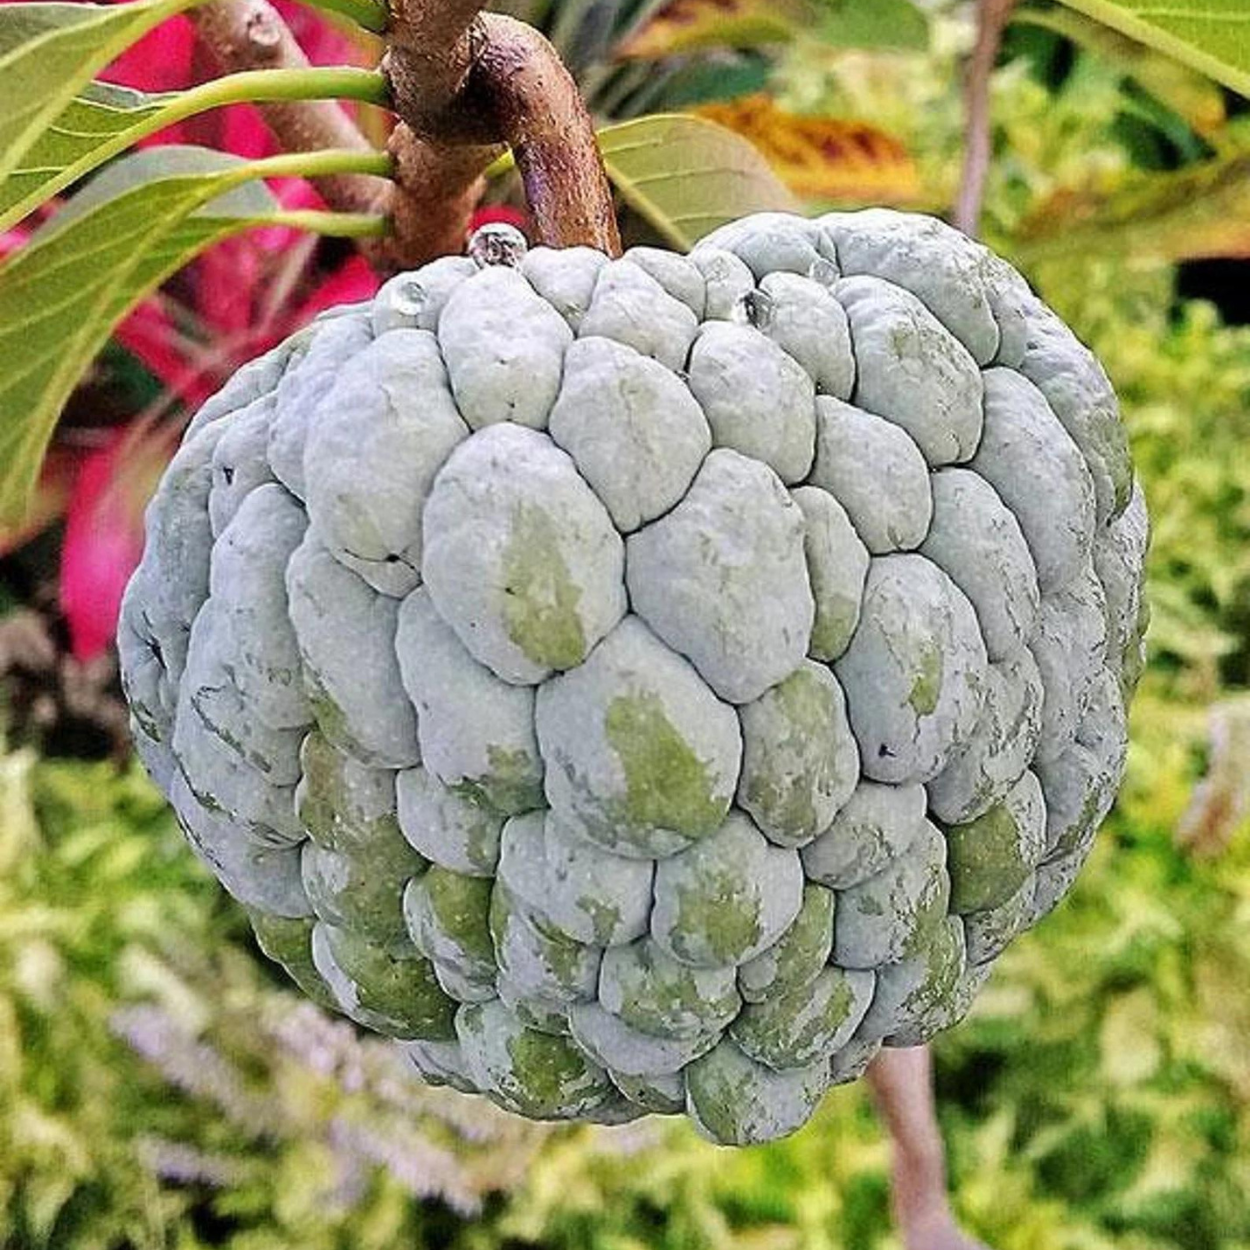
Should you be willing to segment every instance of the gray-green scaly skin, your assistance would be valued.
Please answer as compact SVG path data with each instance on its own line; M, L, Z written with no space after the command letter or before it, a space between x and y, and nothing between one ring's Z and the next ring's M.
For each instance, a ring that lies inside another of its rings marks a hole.
M614 261L588 248L443 259L387 282L372 302L328 313L234 376L194 419L149 509L147 550L126 596L118 638L137 748L197 852L250 914L260 944L314 1000L400 1042L423 1077L535 1118L622 1123L642 1114L685 1114L714 1142L748 1145L800 1128L829 1086L857 1079L882 1046L916 1045L959 1021L1005 946L1059 902L1086 859L1124 771L1127 702L1142 666L1142 566L1149 528L1110 388L1098 364L1005 262L938 221L885 209L807 219L768 213L718 229L687 256L641 247Z

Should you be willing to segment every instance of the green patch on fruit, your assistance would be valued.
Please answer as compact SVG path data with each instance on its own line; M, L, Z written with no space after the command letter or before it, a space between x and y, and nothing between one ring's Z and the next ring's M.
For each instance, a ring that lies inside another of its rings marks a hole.
M903 958L909 958L928 948L937 930L941 928L947 917L948 899L938 880L943 870L940 866L934 866L922 891L922 903L911 918L911 929L903 948Z
M341 743L351 741L352 736L349 730L346 715L341 707L329 694L320 682L306 674L309 704L315 721L325 738L331 743Z
M566 1109L571 1101L588 1092L595 1081L585 1059L571 1044L562 1038L530 1029L524 1029L508 1040L507 1047L517 1087L518 1102L523 1102L527 1115L557 1115Z
M600 981L600 1001L634 1029L660 1037L691 1038L717 1031L735 1017L741 1005L733 966L694 969L673 959L652 942L646 941L606 953Z
M467 826L465 842L465 853L472 865L484 871L493 871L497 861L499 845L499 831L497 826L486 820L472 822Z
M1084 801L1079 815L1075 821L1061 836L1049 852L1050 857L1059 857L1072 853L1082 844L1094 825L1103 797L1100 785L1095 784L1087 794Z
M582 592L570 576L560 547L559 532L549 515L540 508L520 503L514 510L510 533L503 554L504 616L510 640L534 663L561 671L579 665L588 653L585 635L578 609Z
M926 974L924 980L907 1002L909 1010L927 1013L943 1006L950 1001L963 970L962 946L956 939L950 924L938 926L924 956Z
M537 916L532 916L530 922L538 937L542 957L556 982L563 988L571 992L577 989L585 971L585 957L588 947L569 937Z
M497 886L492 890L488 921L496 958L505 977L515 977L519 970L523 972L525 986L530 986L537 974L539 992L558 1000L579 999L592 994L598 954L597 948L589 947L569 937L519 902L505 887ZM511 959L525 962L512 967ZM537 961L537 969L530 961Z
M301 747L300 757L302 781L297 793L299 801L298 818L301 824L317 842L329 848L334 846L333 836L339 804L335 801L341 787L337 753L321 733L314 731L306 735Z
M919 660L919 670L908 696L908 702L918 716L931 715L936 709L941 691L944 667L941 649L936 646L925 649Z
M449 1040L455 1037L454 1018L457 1004L439 985L431 961L413 953L397 954L393 948L367 942L345 930L332 930L331 949L336 963L352 984L360 1007L366 1013L380 1017L395 1037L429 1040Z
M406 882L423 871L426 864L395 831L390 835L350 855L309 844L303 851L303 879L306 892L317 914L337 924L348 926L372 940L385 943L403 936L405 929L401 901Z
M491 938L489 915L493 881L489 878L474 877L452 871L436 865L431 867L423 879L433 918L440 928L465 954L482 961L493 962L494 948Z
M832 1053L839 1031L848 1020L856 999L850 980L841 970L830 968L824 971L817 983L779 994L762 1003L747 1007L730 1028L733 1037L748 1055L773 1067L786 1068L804 1066Z
M759 918L760 905L758 899L741 897L741 884L736 866L727 866L722 869L708 868L695 886L677 885L677 916L670 935L671 947L680 954L685 944L700 952L705 949L721 963L735 963L760 940L761 930Z
M625 775L626 793L620 805L619 817L631 825L669 829L691 836L707 834L719 827L728 809L729 798L713 793L713 780L706 765L667 718L660 697L651 693L615 697L607 708L604 724L606 737L619 760Z
M596 941L601 944L606 944L615 932L621 921L621 910L619 906L604 899L589 895L582 895L577 900L577 907L590 919L594 932Z
M311 952L311 936L315 921L310 917L292 919L276 916L249 908L249 917L260 949L268 958L281 965L296 985L313 1001L324 1009L337 1010L333 995L315 967Z
M946 828L952 911L962 914L996 907L1010 899L1022 886L1032 867L1021 858L1021 837L1016 818L1005 803L998 803L975 821Z
M508 985L506 978L500 977L497 983L502 998L519 1021L526 1027L546 1034L567 1035L568 1031L567 1008L560 1004L549 1002L540 995L529 995Z
M764 694L757 706L760 721L743 719L749 743L746 760L744 805L754 814L768 833L781 832L790 837L815 837L823 823L816 806L817 795L829 785L838 763L837 752L826 748L830 742L830 727L836 714L833 691L804 666ZM762 729L762 740L754 751L750 749L752 725Z
M510 817L541 808L544 804L543 785L540 777L535 777L535 762L531 753L522 748L512 750L492 744L487 753L489 772L474 778L465 778L447 787L453 793L480 808L503 817Z
M802 746L809 736L818 734L827 723L830 715L831 699L828 688L817 682L810 668L799 668L769 692L778 702L790 730L782 745Z
M659 1114L672 1114L682 1112L685 1103L684 1080L680 1073L660 1076L639 1076L613 1072L611 1076L612 1081L633 1104Z
M808 984L816 977L828 960L832 946L836 896L833 891L810 881L805 885L801 910L795 920L778 941L739 970L739 980L744 997L751 1001L758 1001L767 994L789 991Z
M859 620L860 600L846 596L831 597L826 594L817 604L815 618L810 637L809 652L812 656L823 659L830 659L840 655L845 649Z
M900 362L904 362L910 357L917 356L918 334L914 325L910 320L903 324L897 324L889 329L889 338L890 348Z
M722 1142L734 1142L739 1138L745 1092L735 1073L716 1063L713 1052L709 1056L692 1064L686 1074L687 1089L699 1121L715 1140Z

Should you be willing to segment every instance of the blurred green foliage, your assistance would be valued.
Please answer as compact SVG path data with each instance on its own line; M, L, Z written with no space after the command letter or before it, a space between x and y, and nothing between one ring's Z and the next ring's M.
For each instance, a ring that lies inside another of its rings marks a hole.
M833 1092L815 1122L787 1142L737 1152L712 1149L682 1126L654 1120L620 1129L544 1129L408 1080L397 1053L324 1016L281 984L259 958L236 911L194 861L153 791L134 769L41 760L19 750L0 756L0 1244L12 1250L295 1250L436 1246L464 1250L791 1250L890 1250L886 1143L860 1088ZM1223 326L1211 305L1174 299L1175 269L1150 255L1097 253L1046 260L1029 275L1104 360L1118 388L1153 514L1151 666L1134 711L1129 773L1120 803L1071 899L1005 956L968 1023L937 1045L939 1094L958 1208L969 1228L1001 1250L1248 1250L1250 1219L1250 827L1228 828L1205 858L1179 848L1174 834L1207 761L1207 706L1250 678L1250 329ZM997 155L991 175L987 231L997 246L1028 261L1018 228L1057 188L1117 179L1137 161L1123 116L1137 116L1116 66L1080 55L1061 73L1034 48L996 74ZM909 143L938 202L950 187L958 148L957 29L936 22L932 53L878 56L796 47L774 83L785 103L877 122Z
M710 1147L684 1127L657 1120L619 1129L548 1129L507 1118L485 1104L409 1081L399 1053L326 1016L269 977L233 911L188 853L149 785L133 770L118 775L109 765L42 762L20 751L0 763L0 1243L15 1250L229 1246L236 1249L549 1246L550 1250L856 1249L889 1246L885 1142L859 1088L835 1091L813 1124L785 1143L734 1152ZM939 1095L958 1204L967 1223L1000 1250L1235 1250L1250 1245L1250 999L1250 840L1243 835L1217 859L1194 859L1177 848L1171 833L1201 765L1204 719L1148 693L1138 704L1130 775L1122 803L1070 901L1007 954L967 1024L938 1044Z

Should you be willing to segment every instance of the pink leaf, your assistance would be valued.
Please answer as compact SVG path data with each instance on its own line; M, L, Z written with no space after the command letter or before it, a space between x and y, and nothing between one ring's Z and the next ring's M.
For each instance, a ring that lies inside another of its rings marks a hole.
M256 298L263 276L262 259L250 238L242 237L226 240L207 250L195 264L195 310L211 335L236 335L246 332L252 324Z
M175 329L168 315L157 299L148 299L137 306L115 331L116 340L141 361L148 370L168 387L174 387L187 372L187 361L173 344Z
M278 149L275 141L259 110L253 105L233 105L213 115L213 119L218 122L218 134L214 145L222 150L250 159L256 159L275 154Z
M528 216L523 210L504 204L479 207L471 214L468 231L470 235L484 225L501 223L511 225L525 233L529 233L530 223Z
M194 82L195 34L189 20L181 14L161 24L120 55L101 75L104 80L137 89L153 92L179 90Z
M143 510L171 453L175 432L172 426L152 427L138 424L111 432L107 443L83 456L71 492L61 557L60 604L69 629L72 653L78 660L86 662L105 651L114 638L123 590L143 551Z
M320 312L339 304L356 302L371 298L377 291L379 284L378 275L363 257L357 253L323 280L300 306L286 317L278 337L284 337L304 325Z

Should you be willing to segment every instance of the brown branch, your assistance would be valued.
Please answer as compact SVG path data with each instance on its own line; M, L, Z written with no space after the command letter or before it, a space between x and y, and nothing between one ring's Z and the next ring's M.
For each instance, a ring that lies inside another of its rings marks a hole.
M289 28L268 0L215 0L210 4L194 7L187 13L202 40L225 71L306 68L310 63ZM258 107L280 146L291 152L314 151L330 148L368 150L372 147L340 105L332 101L262 102ZM332 209L348 212L375 211L385 191L387 181L366 174L328 176L314 180Z
M506 144L513 149L540 242L549 246L591 245L614 255L620 250L611 194L589 116L576 85L551 44L532 27L496 13L469 17L470 4L457 0L441 7L436 0L406 0L394 10L385 65L400 123L390 147L398 162L393 209L392 255L397 263L411 265L448 250L448 241L462 236L480 188L480 175ZM419 37L403 26L414 21Z
M435 127L430 121L448 107L465 86L474 56L470 31L483 5L482 0L392 0L387 38L388 52L384 62L398 116L417 134L426 139Z
M439 256L462 252L473 211L480 200L485 183L483 172L503 149L501 145L484 146L433 143L420 139L401 121L393 131L388 147L395 160L394 180L381 207L391 218L391 234L378 242L376 253L370 257L381 268L391 271L415 267Z
M953 215L954 225L974 238L978 231L991 152L990 79L1001 44L1003 30L1015 5L1015 0L979 0L977 37L967 69L965 84L965 151L960 185Z
M469 105L478 94L493 114L501 136L513 150L540 243L555 247L590 245L615 256L621 250L610 187L595 138L594 127L576 83L551 44L534 28L501 14L490 14L482 16L483 45L473 64L468 87Z
M342 211L383 211L392 219L392 235L368 247L370 258L382 269L413 267L436 256L461 251L471 212L480 198L485 170L507 145L513 150L541 243L556 246L587 244L616 255L620 250L611 194L589 116L575 82L550 43L532 27L497 14L479 15L480 0L393 0L384 65L399 121L388 146L396 161L394 183L357 174L322 179L319 184L331 206ZM309 64L300 46L268 0L217 0L190 12L198 32L224 69L297 68ZM262 114L281 145L294 151L370 146L346 113L334 102L299 101L262 103Z

